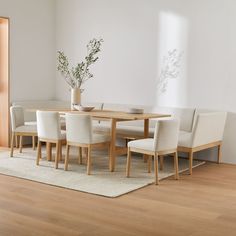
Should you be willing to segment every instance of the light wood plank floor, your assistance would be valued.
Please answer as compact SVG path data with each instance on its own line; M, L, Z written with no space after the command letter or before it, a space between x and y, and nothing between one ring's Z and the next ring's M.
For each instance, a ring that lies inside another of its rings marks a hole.
M210 163L193 170L193 177L186 174L181 175L181 179L177 181L170 179L162 181L160 186L156 186L152 185L120 197L113 199L97 196L55 187L8 176L0 175L0 235L3 236L51 235L63 236L78 235L86 236L95 235L97 236L114 235L133 235L137 236L142 235L149 236L153 235L208 236L236 235L236 166L223 164L219 165Z

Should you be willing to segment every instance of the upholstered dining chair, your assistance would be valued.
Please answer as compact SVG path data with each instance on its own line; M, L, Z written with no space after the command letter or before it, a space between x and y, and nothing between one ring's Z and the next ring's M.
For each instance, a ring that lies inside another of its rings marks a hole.
M22 141L24 136L28 136L32 137L32 141L33 149L35 149L35 138L37 135L37 129L36 125L29 125L25 123L24 118L24 112L22 107L20 106L11 106L10 108L11 128L12 131L11 136L11 149L10 154L11 158L13 156L14 148L14 139L18 141L18 137L20 137L20 144L19 142L20 154L22 151ZM16 147L18 146L16 141Z
M103 148L107 147L109 150L109 155L110 153L110 138L108 135L96 134L93 133L92 124L92 120L91 116L87 115L75 114L67 113L66 116L66 134L67 140L66 151L65 166L65 170L68 170L69 155L70 147L73 146L79 147L79 149L84 148L88 149L87 150L87 174L89 175L91 172L91 153L92 149L97 148ZM82 162L81 151L80 153L80 163ZM109 161L111 161L111 157L109 157Z
M179 121L175 119L170 120L161 120L156 123L154 134L154 138L149 138L132 141L128 142L128 153L127 157L126 176L129 178L130 174L131 152L141 153L144 154L149 155L148 164L148 172L151 173L151 168L152 156L154 156L155 183L155 184L159 184L158 177L158 156L162 157L168 154L174 154L175 179L179 179L178 170L178 162L177 147L178 139L179 125Z
M56 144L55 169L59 168L58 167L58 163L61 159L62 153L62 144L66 142L66 132L63 130L61 130L60 121L60 117L58 112L44 111L37 111L36 114L37 120L38 142L37 158L36 163L38 165L41 158L41 146L42 142L46 142L47 144L47 158L50 162L51 158L51 144Z

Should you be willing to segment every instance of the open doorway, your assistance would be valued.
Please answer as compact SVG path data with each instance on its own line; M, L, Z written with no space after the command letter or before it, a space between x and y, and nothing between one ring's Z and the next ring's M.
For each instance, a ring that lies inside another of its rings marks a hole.
M9 62L9 19L4 17L0 17L0 147L8 147L9 145L9 133L10 135L9 129L10 125L9 112Z

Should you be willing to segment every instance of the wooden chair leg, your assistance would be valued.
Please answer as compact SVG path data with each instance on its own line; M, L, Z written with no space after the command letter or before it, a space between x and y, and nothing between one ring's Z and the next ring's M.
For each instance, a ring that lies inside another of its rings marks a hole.
M47 142L46 145L46 149L47 161L51 161L52 159L52 146L50 142Z
M143 155L143 159L144 163L148 162L148 157L149 159L148 155L144 154Z
M164 166L164 157L163 156L159 156L160 158L160 170L163 170Z
M82 147L82 155L87 156L87 148Z
M151 173L152 163L152 157L153 156L149 155L148 160L148 173Z
M11 148L10 157L13 157L14 147L14 138L17 136L13 134L15 133L12 133L11 140Z
M192 171L193 161L193 151L191 150L189 154L189 174L192 175Z
M85 156L85 163L87 166L88 158L88 148L83 148Z
M128 143L129 141L126 137L125 142L125 147L128 147Z
M35 149L35 136L32 136L32 147L34 151Z
M69 155L70 146L68 145L66 145L66 151L65 164L64 170L67 171L68 169Z
M111 145L109 142L108 147L108 151L109 161L108 165L109 163L109 169L111 172L112 168L112 161L111 157L112 159L111 154Z
M22 146L23 136L20 136L20 140L19 147L20 148L19 152L22 153Z
M78 150L79 152L79 163L81 166L82 162L82 148L80 146Z
M109 169L112 173L112 147L110 143L108 147L109 163Z
M19 146L18 141L18 137L19 136L15 135L15 147L18 148Z
M126 177L130 177L130 171L131 157L131 152L129 147L128 149L127 158L126 173Z
M112 163L112 172L114 172L116 167L116 154L117 153L113 152Z
M63 156L62 152L63 148L63 143L64 142L60 141L60 154L59 158L60 156L60 161L63 161Z
M158 175L158 155L156 152L154 155L154 162L155 176L155 184L158 185L159 184Z
M56 144L56 148L55 163L55 168L58 169L58 164L60 157L60 142L59 140Z
M59 141L59 156L58 161L61 162L62 160L62 141Z
M39 165L39 161L41 158L41 142L38 138L37 152L36 166L37 165Z
M178 163L178 154L176 151L174 154L174 163L175 175L175 179L178 180L179 178Z
M221 154L222 145L221 143L218 147L218 164L222 163L221 162L222 157Z
M91 169L91 147L89 144L88 148L88 152L87 163L87 174L90 175Z

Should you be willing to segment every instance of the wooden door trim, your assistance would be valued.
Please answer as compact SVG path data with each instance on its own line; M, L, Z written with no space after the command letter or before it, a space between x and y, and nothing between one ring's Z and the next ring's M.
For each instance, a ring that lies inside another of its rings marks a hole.
M7 31L8 29L7 36L7 42L8 46L7 53L8 60L7 61L7 76L6 81L3 82L7 84L7 89L3 91L8 94L7 95L4 102L7 102L6 106L5 104L7 111L5 112L5 116L7 116L5 124L7 125L7 131L3 136L0 134L1 139L0 142L0 146L9 147L10 141L10 115L9 111L10 103L10 18L8 17L0 16L0 24L4 23L3 20L6 21L7 25ZM1 133L2 131L2 130L0 131Z

